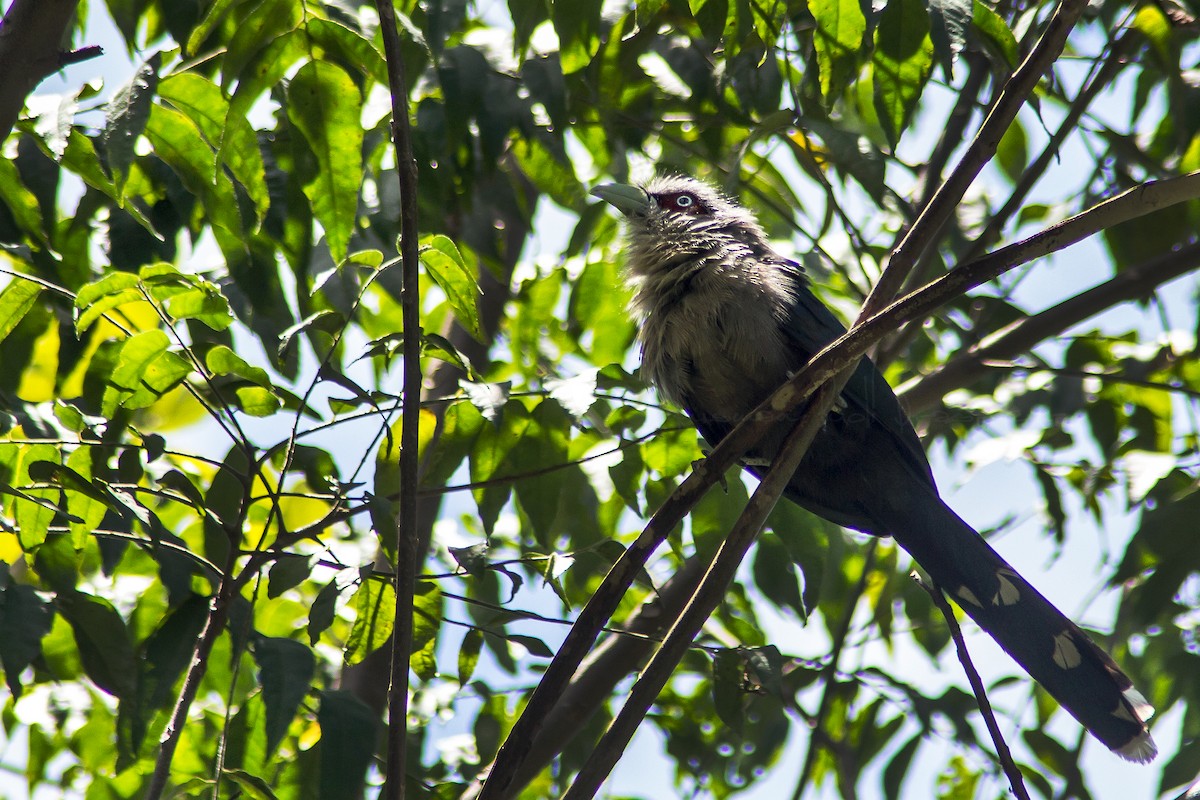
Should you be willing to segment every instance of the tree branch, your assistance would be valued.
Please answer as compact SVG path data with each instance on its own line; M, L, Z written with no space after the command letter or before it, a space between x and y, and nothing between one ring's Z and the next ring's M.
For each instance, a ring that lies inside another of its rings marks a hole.
M626 702L564 796L562 800L588 800L598 791L704 623L724 597L746 553L788 484L850 376L849 370L843 370L820 387L759 485L728 536L723 540L701 584L632 689Z
M960 161L892 251L891 258L872 294L864 307L864 315L875 312L898 292L911 268L937 238L946 223L954 214L965 193L978 174L994 155L1001 138L1041 79L1061 53L1069 33L1087 5L1087 0L1062 0L1038 42L1006 83Z
M0 127L0 143L5 140L18 119L27 97L42 80L66 65L99 55L103 51L98 47L89 47L67 53L61 52L60 46L76 11L78 0L14 0L0 24Z
M392 108L392 134L396 157L401 203L400 252L402 265L403 390L399 496L395 550L395 614L390 653L386 779L383 796L391 800L404 800L407 756L407 722L409 683L409 659L412 645L413 594L417 571L418 503L417 499L419 423L421 392L418 234L417 167L412 148L408 102L408 90L394 9L390 0L376 0L384 46Z
M1015 796L1020 800L1031 800L1020 771L1015 762L1000 729L981 678L973 663L959 624L941 589L935 584L927 584L914 572L913 577L921 588L927 592L947 622L961 664L967 677L988 730L996 749L998 758Z

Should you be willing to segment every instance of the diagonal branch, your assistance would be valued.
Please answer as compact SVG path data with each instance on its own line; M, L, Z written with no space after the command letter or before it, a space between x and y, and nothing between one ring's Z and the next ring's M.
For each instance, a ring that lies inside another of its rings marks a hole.
M932 197L912 226L895 246L888 264L864 308L864 315L872 313L896 295L914 264L935 241L976 177L995 154L1001 138L1041 79L1061 53L1071 30L1087 5L1087 0L1062 0L1048 23L1042 36L1026 58L1006 83L963 156L945 182Z
M859 360L876 341L901 323L926 316L938 306L1022 264L1073 244L1111 225L1149 213L1163 207L1200 196L1200 172L1185 176L1143 184L1028 238L957 269L864 320L814 357L799 373L741 421L695 469L657 511L640 536L616 564L584 608L500 750L478 797L482 800L498 800L515 796L515 777L544 722L641 567L706 491L780 420L811 396L817 387Z
M849 370L844 370L818 389L809 408L805 411L727 537L722 542L701 584L630 692L630 696L582 768L562 800L586 800L594 796L616 763L685 652L726 593L745 555L788 484L850 376Z

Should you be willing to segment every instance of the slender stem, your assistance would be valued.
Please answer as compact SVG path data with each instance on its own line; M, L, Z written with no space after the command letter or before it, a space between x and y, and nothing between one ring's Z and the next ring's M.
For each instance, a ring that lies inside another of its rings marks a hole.
M866 589L874 561L878 539L872 539L866 551L860 576L844 608L842 617L833 640L833 648L823 672L824 686L817 713L810 727L812 731L800 775L792 796L793 800L800 800L812 775L826 722L833 704L835 683L841 654L844 648L858 603Z
M987 728L995 746L1000 763L1018 800L1030 800L1030 796L1024 784L1022 775L1001 732L981 678L973 663L959 624L941 589L935 584L926 584L914 573L913 577L917 582L931 597L933 601L946 620L961 664L971 686Z
M391 0L376 0L385 52L392 106L392 129L401 199L401 230L400 245L402 265L403 393L400 465L400 489L397 518L395 580L396 603L389 669L387 769L383 796L389 800L404 800L407 762L407 722L409 683L409 657L412 641L413 597L416 571L418 436L421 393L418 236L417 167L413 154L409 121L408 92L395 15Z
M224 596L229 580L224 580L215 598L197 643L180 693L168 724L162 736L152 775L145 796L145 800L158 800L162 797L170 776L171 763L189 712L207 668L208 661L216 641L224 630L228 615L228 599Z

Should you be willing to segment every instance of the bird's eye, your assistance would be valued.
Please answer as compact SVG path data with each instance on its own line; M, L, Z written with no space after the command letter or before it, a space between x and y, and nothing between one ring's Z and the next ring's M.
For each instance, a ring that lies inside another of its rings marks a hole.
M675 200L675 204L677 208L684 209L694 206L695 200L691 195L685 194L680 194Z

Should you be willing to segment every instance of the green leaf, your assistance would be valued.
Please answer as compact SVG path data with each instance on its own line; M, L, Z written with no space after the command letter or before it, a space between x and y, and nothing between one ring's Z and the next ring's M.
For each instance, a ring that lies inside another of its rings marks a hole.
M121 88L108 104L103 138L107 163L113 178L118 196L123 196L128 171L134 160L136 142L146 128L158 80L158 73L161 62L161 53L157 52L137 70L128 84Z
M559 54L564 74L569 75L587 66L599 48L599 34L601 23L602 0L555 0L551 4L551 19L559 40ZM709 0L715 4L725 5L726 0ZM722 11L721 24L723 28L724 15Z
M246 116L256 101L266 92L274 90L294 67L298 60L311 56L310 41L300 30L291 29L286 31L262 47L238 77L237 86L231 98L229 112L231 116Z
M210 598L192 593L178 607L171 611L145 642L143 649L142 673L138 688L144 711L168 708L176 698L175 687L191 660L197 640L209 616L211 605Z
M729 13L729 0L688 0L689 8L703 35L712 41L718 41L723 37Z
M249 14L240 20L235 33L228 43L225 57L222 64L222 73L227 86L247 73L252 73L265 44L297 28L303 17L303 6L291 0L260 0Z
M17 526L18 541L25 552L31 552L45 542L49 526L58 514L58 504L61 493L58 488L27 488L32 481L30 472L39 462L59 463L61 456L57 448L48 444L37 444L20 448L20 459L19 466L13 477L14 486L23 488L8 490L17 497L14 503L14 514Z
M122 344L116 365L108 381L109 387L105 393L103 413L111 417L119 406L134 409L147 407L168 391L180 383L191 371L190 363L168 349L170 342L165 332L155 329L135 335Z
M478 663L483 643L483 633L476 629L469 629L465 635L458 654L458 681L460 686L464 686L470 681Z
M336 581L331 581L319 590L310 608L307 630L311 645L316 645L320 638L321 634L331 626L335 618L336 604L340 591Z
M265 165L255 132L246 116L229 114L229 102L217 85L197 72L178 72L164 79L158 87L158 94L191 120L217 152L221 163L227 165L254 205L258 222L262 222L270 202L266 181Z
M1171 22L1159 7L1151 5L1140 6L1134 17L1132 27L1146 37L1164 68L1170 69L1178 67L1178 60L1174 55L1174 44L1173 27Z
M544 658L552 658L554 653L546 643L537 637L519 634L505 634L504 638L509 641L517 643L526 649L533 656Z
M372 710L348 691L326 691L321 693L318 721L321 731L319 800L359 800L368 768L374 757L379 727L378 719Z
M55 605L71 627L83 666L88 677L102 690L123 699L133 697L137 687L137 660L125 622L113 606L107 600L75 591L59 593Z
M233 769L225 769L222 774L241 789L240 796L253 800L278 800L267 781L243 770Z
M587 199L583 186L574 170L574 166L561 147L553 148L539 138L520 139L512 149L524 174L542 191L564 208L579 209L584 205Z
M79 130L73 127L68 135L66 148L58 159L63 167L75 174L89 186L97 190L112 200L127 213L153 237L161 242L163 238L135 202L127 202L106 173L101 163L92 140Z
M809 0L808 7L816 25L813 35L820 80L821 93L826 105L830 105L843 91L857 70L858 58L866 31L866 20L858 0Z
M22 695L21 673L42 653L42 638L50 632L53 620L53 606L43 601L33 587L25 584L9 583L0 593L0 663L3 667L8 688L15 699Z
M33 241L40 243L46 243L46 229L37 198L23 183L15 160L0 159L0 208L6 208L13 222Z
M973 11L973 0L929 0L929 10L931 25L931 38L936 55L940 62L947 80L951 79L953 63L966 46L967 40L966 32L972 21Z
M1016 68L1020 62L1019 45L1015 36L1005 20L989 6L981 0L974 0L972 22L977 31L982 35L985 41L990 43L1000 54L1011 68Z
M382 546L389 555L394 557L396 523L391 503L386 499L398 491L400 476L399 464L402 438L403 419L399 418L382 438L376 453L371 514L373 526ZM418 463L424 463L425 454L437 431L437 416L428 409L421 409L418 413Z
M745 725L743 657L739 649L723 648L714 653L712 668L712 689L715 710L723 723L738 736L742 735Z
M885 800L898 800L902 795L901 788L913 758L922 741L922 736L918 735L912 738L895 753L884 769L881 782L884 790Z
M205 140L195 121L181 112L163 105L153 105L145 132L153 147L156 155L169 165L187 189L202 202L204 210L212 224L243 244L245 237L236 194L233 184L225 170L217 168L215 148Z
M372 39L366 38L358 31L332 20L319 18L310 18L306 21L304 30L311 41L318 44L326 50L339 56L341 63L352 65L363 73L369 75L381 86L388 85L387 65L383 54L376 46Z
M435 584L422 582L415 587L412 629L412 649L410 662L417 675L423 680L433 680L436 676L436 651L437 639L443 614L441 592Z
M70 523L72 545L78 550L82 550L93 531L100 527L105 515L109 509L117 510L117 503L103 487L92 482L93 448L79 448L70 453L59 474L68 474L72 477L66 481L59 477L58 482L64 487L67 512L78 520Z
M469 267L454 242L446 236L440 234L422 238L420 253L422 263L445 294L455 312L457 320L477 339L482 340L478 306L479 287L474 268Z
M253 647L253 653L258 666L266 712L266 726L268 758L273 754L286 733L311 685L316 665L315 657L310 648L292 639L263 637L256 640Z
M205 364L214 375L233 375L244 379L254 384L268 389L272 387L272 383L268 374L264 369L252 366L226 345L217 345L208 351L205 357Z
M302 189L311 202L314 215L324 228L327 242L336 263L346 257L358 210L362 157L361 96L358 88L343 69L330 62L311 61L300 68L287 89L287 115L304 136L316 158L317 168Z
M42 287L30 281L18 279L14 279L0 291L0 342L3 342L12 331L35 305L42 291Z
M311 574L311 557L295 554L285 554L276 560L269 572L267 597L273 599L306 580Z
M185 47L185 52L192 55L198 52L206 39L219 25L225 21L230 10L244 0L214 0L203 19L192 30Z
M145 299L138 288L139 281L136 275L123 272L113 272L94 282L80 288L75 298L76 319L75 328L77 334L81 334L106 312L121 305Z
M345 662L350 665L358 663L388 642L394 627L396 601L394 588L390 582L364 577L354 597L356 616L345 647Z
M875 36L875 51L873 57L874 103L883 130L893 148L911 120L932 68L933 54L928 10L922 0L893 0L884 7Z
M544 471L534 478L515 481L514 487L521 509L528 518L534 534L542 544L550 546L559 514L560 504L566 498L581 497L568 492L569 470L560 469L545 471L546 467L566 465L570 460L569 443L574 421L557 402L543 401L534 410L530 417L517 419L520 424L518 436L502 468L503 473L521 475ZM506 411L506 421L510 418Z
M1028 144L1025 130L1019 119L1015 119L1001 138L996 153L996 163L1007 178L1014 183L1020 180L1028 163Z

